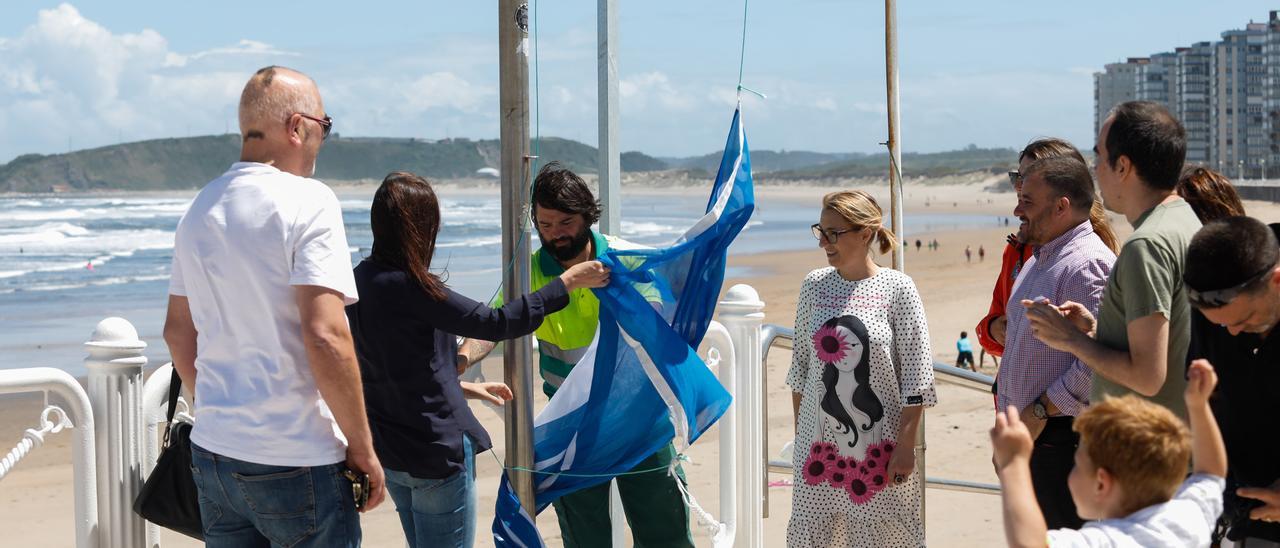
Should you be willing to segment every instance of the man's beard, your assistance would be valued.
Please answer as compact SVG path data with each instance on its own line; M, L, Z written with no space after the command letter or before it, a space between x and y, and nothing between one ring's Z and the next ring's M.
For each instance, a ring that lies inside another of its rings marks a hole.
M562 238L549 243L539 232L539 238L542 244L543 249L547 250L554 258L561 262L565 262L573 259L583 252L591 239L591 230L585 227L580 233L571 238Z

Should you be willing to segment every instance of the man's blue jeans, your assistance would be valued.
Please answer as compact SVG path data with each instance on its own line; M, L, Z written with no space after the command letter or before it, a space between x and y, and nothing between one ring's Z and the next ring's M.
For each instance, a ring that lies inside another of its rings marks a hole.
M384 468L388 493L395 504L408 543L411 548L469 548L473 545L476 525L476 496L474 476L475 469L473 448L470 439L464 434L463 439L465 469L449 477L441 479L426 479L414 477L404 472Z
M341 475L345 463L311 467L292 467L255 464L219 455L192 444L192 463L194 480L199 492L206 547L358 547L362 539L358 513L355 509L351 482Z

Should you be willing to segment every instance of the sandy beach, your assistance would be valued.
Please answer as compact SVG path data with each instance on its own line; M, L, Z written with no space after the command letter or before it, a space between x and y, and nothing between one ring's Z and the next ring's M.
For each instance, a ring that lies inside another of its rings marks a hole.
M1017 227L1000 225L996 218L1011 215L1014 195L987 190L1004 178L1000 175L946 184L907 184L905 213L943 211L992 215L991 228L913 235L905 257L906 272L914 278L926 307L934 358L946 364L955 360L955 341L960 331L969 331L986 312L1006 235ZM6 532L3 544L10 546L73 546L70 433L54 434L0 483L0 529ZM987 432L992 420L991 395L939 383L939 405L926 413L928 476L990 483L997 482L991 467ZM730 264L751 273L750 279L727 278L725 288L744 282L756 288L765 304L766 323L792 325L798 288L805 273L827 264L808 233L796 235L796 251L731 256ZM984 547L1004 544L999 500L996 496L930 489L926 500L928 541L933 546ZM474 402L473 408L498 445L493 452L477 456L477 484L479 495L477 545L491 545L490 527L500 468L495 457L504 457L501 415ZM771 353L767 366L769 445L773 456L793 436L789 389L782 383L790 363L790 352L780 349ZM713 514L718 514L717 433L714 429L687 453L691 461L684 466L694 496ZM20 440L24 429L35 426L42 402L40 395L0 397L0 451L7 451ZM783 546L791 496L790 475L770 475L768 516L764 523L766 546ZM390 500L362 517L366 546L403 546L402 532ZM767 204L769 200L806 200L813 203L816 222L818 198L835 187L761 186L756 189L758 203ZM548 546L560 546L560 537L553 510L546 511L537 520ZM1280 221L1280 205L1247 201L1248 213L1267 222ZM502 379L500 359L489 359L482 365L488 379ZM165 546L199 546L196 542L174 533L164 533ZM939 249L915 251L915 238L938 241ZM887 210L889 204L887 187L869 188ZM1113 222L1122 238L1132 230L1123 218L1113 217ZM698 546L710 546L709 538L694 528ZM995 370L989 358L982 372L992 374ZM973 249L972 261L965 261L964 247ZM677 188L644 191L685 193ZM985 261L978 258L979 246L986 251ZM540 394L535 408L546 404ZM890 264L887 256L879 258L882 265Z

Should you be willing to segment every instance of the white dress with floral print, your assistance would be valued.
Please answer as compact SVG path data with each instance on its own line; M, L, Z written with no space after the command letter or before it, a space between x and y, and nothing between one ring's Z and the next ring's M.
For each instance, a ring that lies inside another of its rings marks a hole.
M912 450L914 440L897 440L902 407L936 405L928 329L921 299L911 278L895 270L881 267L873 277L855 281L844 280L831 266L811 272L802 283L796 315L793 363L786 383L802 395L792 462L795 468L792 512L786 538L790 547L923 547L925 534L919 516L921 486L918 474L913 474L899 485L886 475L889 457L897 450Z

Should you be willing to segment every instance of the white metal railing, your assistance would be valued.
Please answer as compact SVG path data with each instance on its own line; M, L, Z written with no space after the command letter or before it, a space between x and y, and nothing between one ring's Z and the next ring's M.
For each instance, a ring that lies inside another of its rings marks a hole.
M161 439L161 428L166 419L168 407L168 394L174 366L169 362L154 371L143 385L142 400L143 435L142 440L142 476L143 482L149 476L159 458ZM162 527L150 522L145 522L145 547L150 548L158 548L161 544ZM175 419L192 422L191 407L184 394L180 394Z
M39 440L42 441L45 428L50 434L66 426L71 427L73 437L72 450L74 493L74 514L77 548L89 548L99 546L99 509L95 439L95 427L93 407L83 387L67 372L53 368L39 367L0 371L0 394L43 392L47 395L51 393L60 399L60 406L46 406L42 414ZM39 443L35 441L25 450L18 451L29 438L25 438L13 452L21 452L7 468L6 472ZM57 423L50 426L54 413L62 416Z

